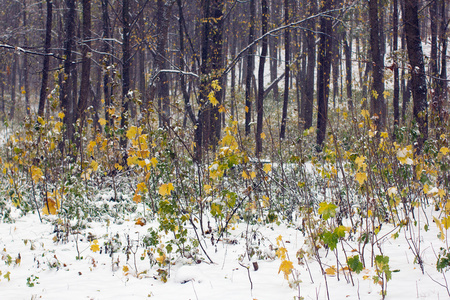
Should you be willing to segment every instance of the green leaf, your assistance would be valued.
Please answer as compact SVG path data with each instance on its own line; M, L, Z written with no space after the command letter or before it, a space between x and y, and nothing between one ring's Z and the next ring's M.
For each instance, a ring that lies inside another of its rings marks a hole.
M332 203L323 202L319 204L319 206L318 213L321 214L323 219L326 220L330 218L330 217L334 217L336 214L336 210L337 206L336 205Z
M357 256L349 257L347 260L347 264L350 269L358 274L363 270L363 265L359 258L359 255L355 255Z

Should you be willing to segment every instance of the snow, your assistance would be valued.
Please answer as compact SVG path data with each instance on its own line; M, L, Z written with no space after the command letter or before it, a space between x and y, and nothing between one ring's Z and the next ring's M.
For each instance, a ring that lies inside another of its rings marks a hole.
M15 216L15 223L0 223L0 246L2 259L5 263L0 265L2 275L0 279L1 299L63 299L110 299L229 299L292 299L299 294L306 299L326 299L326 287L324 277L315 258L309 257L306 264L298 265L296 255L299 249L308 249L301 231L290 225L278 224L261 225L233 224L229 234L224 240L214 244L207 238L201 241L214 263L208 263L202 253L197 253L202 262L197 264L195 259L174 257L169 270L170 274L166 283L156 278L158 266L150 265L148 257L142 255L145 249L136 242L151 228L157 224L136 225L132 218L118 222L89 222L86 229L81 229L69 235L67 239L57 237L51 216L41 223L35 213L24 216ZM387 285L387 299L449 299L446 289L432 280L445 284L443 275L436 271L437 252L446 244L437 238L438 228L431 222L427 233L422 229L426 221L422 215L415 232L402 230L397 239L392 238L393 227L385 224L376 237L380 240L374 246L374 253L389 256L391 270L396 270ZM354 285L345 279L349 275L347 269L338 276L326 275L330 299L380 299L380 287L371 280L376 268L369 265L359 274L352 273ZM294 289L289 287L289 283L279 271L280 261L275 255L276 239L280 235L302 283ZM135 256L131 253L127 262L125 251L119 250L111 256L103 251L93 252L87 237L97 238L100 246L115 236L125 247L128 235ZM414 262L414 255L407 241L420 242L420 253L424 263L425 275L421 271L420 266ZM320 255L324 266L336 265L336 257L330 250L320 249ZM246 254L246 247L253 247L259 254L249 261ZM345 244L347 256L353 256L352 249L357 243ZM366 248L366 261L370 261L370 243ZM342 265L346 265L341 249L339 254ZM427 210L428 222L431 218L432 210ZM10 271L10 282L3 276ZM20 253L21 263L14 263ZM253 262L257 262L258 270L253 269ZM27 280L35 284L31 288L27 284ZM129 268L128 274L123 270L124 265ZM78 259L77 244L82 258ZM246 242L247 229L251 234ZM8 266L8 255L13 259ZM140 275L136 276L136 267Z

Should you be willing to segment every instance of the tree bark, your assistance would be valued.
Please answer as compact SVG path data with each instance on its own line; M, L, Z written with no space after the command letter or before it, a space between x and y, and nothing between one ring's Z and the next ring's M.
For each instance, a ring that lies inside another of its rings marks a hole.
M369 3L370 33L370 42L372 61L372 84L370 108L371 115L376 117L375 123L379 131L380 130L384 130L386 123L386 110L384 96L384 59L382 55L381 48L380 25L378 15L378 0L370 0Z
M255 46L251 46L248 50L247 55L247 65L245 87L246 85L245 96L245 134L247 137L250 133L251 128L250 127L252 112L251 114L252 108L252 100L251 91L252 81L254 69L254 60ZM249 32L249 36L248 40L249 44L253 43L254 39L254 32L256 13L256 7L255 0L250 0L250 9Z
M315 40L316 22L315 17L307 21L306 41L307 49L307 59L305 89L304 97L302 97L302 105L301 115L304 122L304 130L309 129L313 124L313 115L314 93L314 75L316 60L316 44ZM317 10L317 5L316 0L311 0L309 10L309 15L314 15Z
M262 39L261 51L261 55L259 64L258 77L258 87L257 110L257 117L256 140L256 148L255 153L257 158L260 158L262 151L262 136L264 109L264 72L265 62L268 50L267 36ZM269 14L267 0L261 0L262 27L262 36L267 32L268 24L268 20Z
M68 10L65 19L65 25L64 58L64 70L61 87L60 98L61 108L65 114L64 121L66 128L65 137L70 141L72 141L73 135L74 109L74 101L73 96L72 81L74 65L72 54L74 45L75 29L75 0L66 0L66 5Z
M282 115L280 131L280 139L284 139L286 134L285 135L286 130L287 118L287 113L289 98L289 90L290 68L290 30L286 29L284 33L285 37L285 68L284 89L283 106L282 111ZM284 18L285 24L289 24L289 0L284 0Z
M326 137L326 133L328 116L327 114L328 110L329 86L330 80L331 58L331 50L332 20L328 17L321 17L320 22L320 35L318 57L317 84L317 100L318 104L317 127L317 134L316 138L317 150L321 151ZM332 0L327 0L322 3L321 12L325 12L332 8Z
M405 0L405 26L407 46L408 54L410 65L411 80L413 100L413 116L420 133L417 139L417 143L415 146L416 151L420 153L428 136L428 113L426 77L423 57L422 46L420 35L418 13L418 0Z
M91 41L90 43L91 35L91 0L82 0L82 13L83 17L82 22L82 44L81 48L82 60L81 80L80 87L77 115L76 119L80 118L80 133L84 125L85 113L88 103L88 99L90 92L90 65L91 61L89 53L90 53Z

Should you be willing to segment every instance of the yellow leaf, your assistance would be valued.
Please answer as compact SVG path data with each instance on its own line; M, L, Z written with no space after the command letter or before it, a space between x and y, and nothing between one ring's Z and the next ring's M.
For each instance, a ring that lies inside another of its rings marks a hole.
M381 134L380 134L382 138L388 138L389 136L387 132L381 132Z
M205 184L203 188L204 188L205 193L208 194L210 193L212 188L211 189L211 185Z
M293 268L293 263L291 261L285 260L283 260L279 268L279 274L282 271L284 273L284 277L287 281L288 279L289 273L290 275Z
M363 109L362 111L361 109L361 114L364 118L368 118L369 117L369 113L368 110Z
M166 184L162 184L159 189L159 194L162 196L170 195L174 188L172 183L168 183Z
M444 154L445 155L447 155L448 154L450 150L446 147L442 147L440 150L440 152Z
M245 112L248 113L249 111L249 107L247 106L245 106Z
M132 157L128 157L127 162L128 166L130 166L137 165L139 161L138 157L134 156L130 156Z
M215 94L214 92L210 92L208 95L208 99L211 103L213 106L217 106L219 103L219 101L215 98Z
M272 167L272 165L270 164L265 164L263 168L264 172L267 174L271 171Z
M136 126L131 126L127 131L126 135L128 139L134 139L136 137L138 130Z
M129 270L128 266L124 265L122 269L124 274L127 275L128 275Z
M142 226L146 225L146 220L142 218L138 218L135 223L135 225L139 225Z
M98 121L99 124L103 126L105 126L107 122L104 118L100 118Z
M276 252L276 256L280 258L282 260L286 260L287 254L287 249L283 247L280 247Z
M90 154L91 153L94 151L94 147L97 145L95 141L91 141L88 143L87 150Z
M145 183L144 182L140 182L142 183L137 184L136 192L145 192L143 193L147 192L147 188Z
M56 215L58 211L60 208L59 193L56 191L53 193L48 192L47 195L47 202L44 206L42 210L45 215L51 214L52 215Z
M110 107L109 109L108 107L108 112L111 116L112 115L115 113L115 108L114 107Z
M219 111L221 113L225 113L226 111L225 107L222 105L220 105L219 108L218 112Z
M45 120L41 117L39 116L37 120L38 120L38 121L41 125L45 125Z
M333 265L332 267L330 267L326 269L325 268L325 273L330 276L335 276L336 274L336 270Z
M371 217L373 214L372 210L369 209L368 212L368 217Z
M98 240L97 239L93 241L90 247L91 251L96 252L97 252L101 249L100 248L98 244Z
M59 112L58 115L59 118L62 119L66 116L65 115L64 112Z
M97 171L99 164L94 160L92 160L90 165L93 170L93 171Z
M364 162L366 159L366 157L364 156L360 156L355 159L355 163L357 164L358 170L360 169L364 169L362 170L365 171L366 165Z
M219 86L219 81L217 80L213 80L211 84L211 87L216 91L220 91L222 89L220 85Z
M142 197L141 195L136 193L133 197L133 201L136 203L140 203L142 201Z
M367 179L367 174L362 172L358 172L357 174L356 172L355 178L361 186Z
M43 176L43 172L42 171L39 167L33 166L31 166L31 175L34 182L37 183L41 180Z
M263 131L260 136L262 137L260 138L264 140L266 137L265 133Z
M164 253L161 254L160 252L160 256L156 258L156 261L161 264L164 264L166 257Z
M158 160L154 157L150 159L150 161L153 167L157 167L156 166L158 162Z
M124 168L120 165L121 164L116 163L115 164L115 168L120 171Z
M248 173L248 171L244 170L243 169L242 176L244 179L249 179L250 177Z

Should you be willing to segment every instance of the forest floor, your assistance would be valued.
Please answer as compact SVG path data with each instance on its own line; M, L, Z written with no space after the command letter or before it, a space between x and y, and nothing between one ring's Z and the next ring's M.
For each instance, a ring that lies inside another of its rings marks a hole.
M294 224L301 224L301 220L294 221L288 226L281 223L264 225L233 224L225 238L213 245L207 237L201 241L213 263L208 262L203 253L198 253L200 260L189 258L177 258L166 266L167 282L163 282L157 265L151 265L146 253L140 242L148 229L156 224L143 224L130 215L123 220L111 220L103 222L87 222L85 228L66 236L55 224L56 216L47 216L41 223L37 214L19 215L20 211L14 210L12 217L16 222L0 224L0 236L1 264L0 299L7 299L209 299L298 299L298 295L307 299L326 299L328 293L330 299L381 299L381 286L372 279L376 273L375 266L368 265L358 274L341 267L338 273L327 270L328 275L323 276L317 258L309 257L300 264L297 255L299 249L308 250L303 234ZM387 282L387 299L448 299L444 275L436 270L436 262L439 248L446 243L436 237L440 230L431 222L434 211L429 210L418 219L418 228L431 221L428 232L422 230L415 232L401 231L395 240L393 234L399 230L386 224L375 237L374 252L380 252L390 258L389 267L392 272L392 279ZM280 267L281 262L274 251L282 246L287 249L287 259L293 262L294 271L285 279ZM337 258L331 250L320 249L322 266L336 269ZM410 246L413 242L418 246L423 263L424 273L416 262ZM347 241L338 247L346 247L346 255L353 255L352 243ZM246 255L251 247L260 259L249 260ZM117 251L111 255L105 247L109 244L119 245ZM341 266L346 266L345 257L339 257ZM365 253L369 256L372 250L369 242ZM293 282L293 275L297 276L297 282Z

